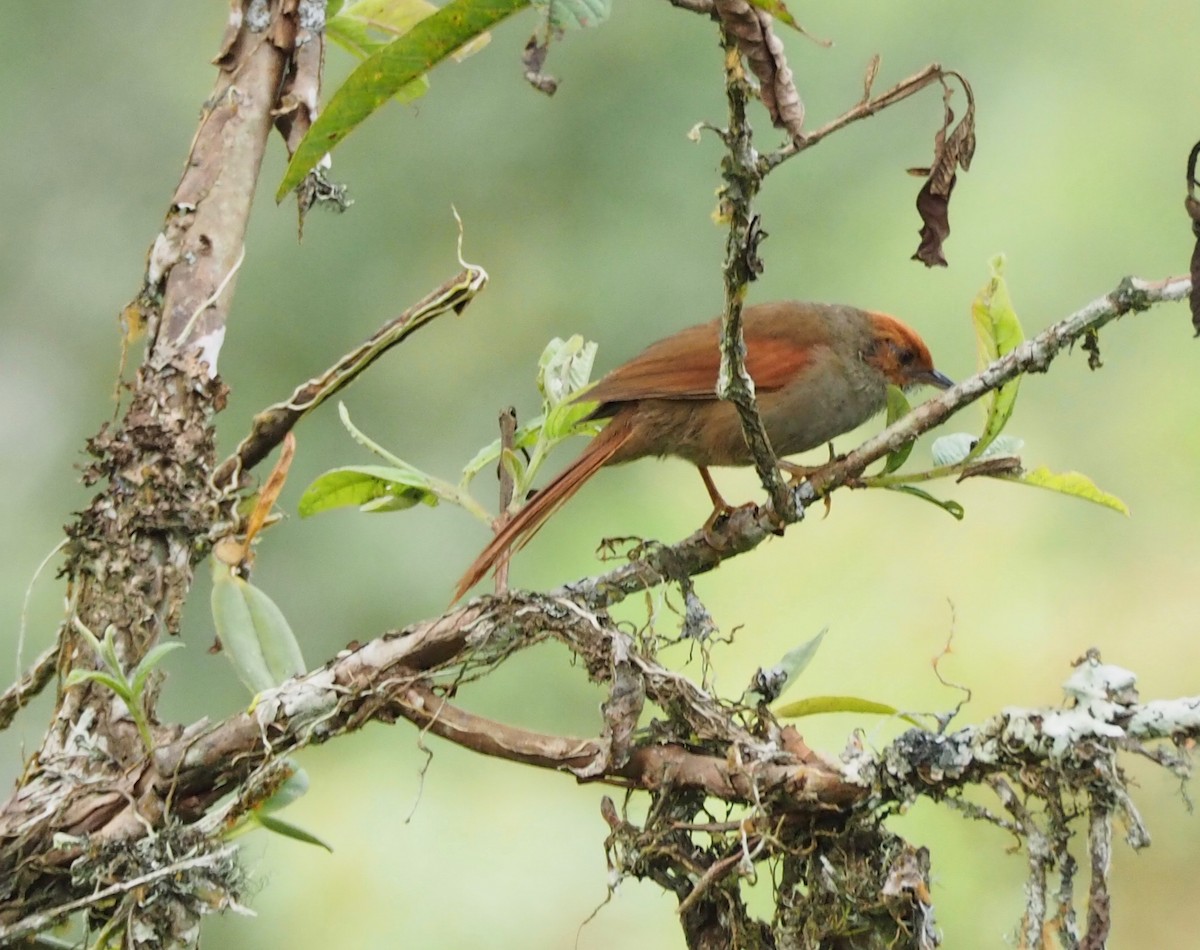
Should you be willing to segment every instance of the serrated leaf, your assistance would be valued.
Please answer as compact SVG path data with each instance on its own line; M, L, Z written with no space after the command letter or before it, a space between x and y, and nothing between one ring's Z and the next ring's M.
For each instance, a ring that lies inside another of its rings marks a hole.
M298 146L289 163L276 194L276 200L281 201L295 188L321 159L400 90L500 21L528 5L530 0L452 0L448 4L415 25L408 33L371 55L358 66L331 98Z
M976 437L968 433L955 433L937 438L931 446L931 454L934 465L938 467L954 466L967 460L975 446ZM981 452L977 453L972 457L982 460L989 458L1007 456L1017 456L1024 445L1024 441L1019 437L1011 436L999 436Z
M922 729L927 728L922 722L910 715L902 712L894 706L853 696L815 696L800 700L775 709L776 716L788 718L799 718L812 715L831 713L852 713L869 714L896 717Z
M332 847L320 838L292 824L272 815L255 813L255 820L265 829L277 834L305 843L318 846L332 853Z
M428 477L417 470L383 466L350 466L332 470L321 475L306 488L298 504L300 517L308 517L321 512L345 506L359 506L365 511L391 511L409 508L419 503L436 506L439 499L431 487Z
M977 457L983 459L1007 456L1018 456L1024 445L1024 440L1018 436L999 435Z
M938 467L952 466L962 462L967 458L976 441L976 437L969 433L954 433L937 438L932 444L930 449L933 464Z
M910 404L902 389L890 383L887 388L887 426L891 425L908 414L911 410ZM888 455L883 471L884 475L896 471L906 462L916 442L910 441Z
M1017 476L1001 476L1006 480L1021 483L1054 491L1086 500L1130 516L1129 507L1118 497L1102 490L1089 478L1081 473L1072 471L1056 473L1043 466Z
M598 346L595 342L587 341L580 335L576 334L565 340L553 338L543 351L538 363L537 388L543 399L543 411L548 414L552 409L570 399L588 383Z
M608 18L611 12L612 0L534 0L533 4L535 8L541 10L552 28L560 31L570 29L583 29L597 26Z
M972 305L972 317L976 330L980 368L1015 349L1024 339L1020 323L1014 311L1003 275L1004 259L1001 254L991 260L992 277L979 293ZM989 394L985 403L985 424L972 457L979 457L991 442L1000 434L1012 413L1019 388L1019 376Z
M886 487L890 490L908 494L926 501L939 507L946 511L958 520L962 520L965 514L965 510L961 504L952 500L941 500L922 490L910 485L890 485Z

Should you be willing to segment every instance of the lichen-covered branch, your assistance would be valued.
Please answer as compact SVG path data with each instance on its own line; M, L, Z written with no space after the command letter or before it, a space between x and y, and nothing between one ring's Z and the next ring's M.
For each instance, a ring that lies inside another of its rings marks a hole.
M55 673L95 668L100 660L75 629L88 629L100 640L109 634L122 667L131 670L159 639L178 634L183 605L210 526L228 516L227 503L210 483L214 460L213 417L224 405L226 391L215 372L244 243L249 213L281 83L291 61L301 0L233 3L227 35L217 62L218 76L162 227L151 248L142 288L124 314L131 336L142 326L149 332L147 354L132 383L128 408L118 425L106 425L87 444L92 459L83 480L100 491L67 528L65 573L70 583L70 616L63 628ZM92 880L66 872L87 848L61 837L100 831L138 836L163 823L163 811L131 810L128 826L111 826L107 819L138 798L129 780L148 769L143 742L124 702L102 683L86 682L60 692L53 720L13 794L0 807L0 924L76 900L97 889ZM178 943L195 922L192 907L167 920L144 923L165 944ZM160 678L153 677L138 698L152 723Z
M777 459L758 411L753 381L746 367L746 350L742 324L742 309L748 286L763 270L758 255L758 245L765 236L753 211L753 201L763 181L756 168L757 158L751 130L745 114L747 87L740 62L738 41L729 31L722 33L725 56L725 83L729 112L729 127L719 133L727 149L722 162L723 185L720 193L721 214L729 220L723 271L725 298L720 341L721 359L717 385L717 396L733 403L739 415L743 433L761 483L775 503L775 508L795 519L798 513L780 473ZM751 11L750 16L756 23L758 11Z

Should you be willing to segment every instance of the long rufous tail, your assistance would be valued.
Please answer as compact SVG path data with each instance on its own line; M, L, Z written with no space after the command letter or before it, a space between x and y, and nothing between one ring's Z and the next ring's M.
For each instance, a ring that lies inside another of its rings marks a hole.
M616 418L607 425L588 445L578 458L531 499L511 520L507 522L478 556L459 581L454 592L454 602L459 599L491 570L507 550L519 550L530 540L555 511L574 495L585 482L610 460L628 440L632 432L625 419Z

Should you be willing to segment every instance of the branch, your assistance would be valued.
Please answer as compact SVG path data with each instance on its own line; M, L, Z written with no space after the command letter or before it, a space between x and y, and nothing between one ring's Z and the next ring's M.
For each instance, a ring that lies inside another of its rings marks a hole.
M273 9L260 18L245 13L234 6L228 34L217 62L219 70L216 86L207 103L163 227L152 246L140 301L162 301L151 353L156 366L165 366L174 356L198 346L214 376L234 289L234 277L243 257L247 225L280 87L294 48L296 26L294 9L289 16Z
M343 356L331 367L297 387L288 399L272 405L255 416L250 433L240 442L234 453L219 466L213 476L214 484L233 487L239 484L241 474L261 462L296 424L330 397L343 389L386 352L440 315L450 310L460 314L487 282L489 276L481 267L464 264L464 270L438 287L381 327L358 347Z
M876 97L870 97L870 92L878 59L872 61L867 73L863 100L840 116L817 129L789 142L776 151L763 156L759 161L758 171L764 175L786 160L812 147L828 136L855 122L869 117L880 111L904 100L948 75L938 63L930 64Z
M858 479L869 465L942 423L954 413L1025 372L1044 372L1063 350L1127 313L1143 311L1156 304L1186 299L1192 286L1186 277L1153 282L1126 277L1117 288L1042 332L977 373L933 398L846 455L817 468L795 491L799 521L805 506ZM712 570L724 560L750 550L776 532L780 522L788 520L769 503L760 509L738 508L729 518L672 546L646 546L638 559L601 575L576 581L553 592L595 609L606 608L632 594L681 576L692 576Z
M721 360L716 389L720 398L732 402L738 413L744 437L761 483L779 510L794 520L799 513L780 474L777 457L772 448L757 406L754 383L746 367L746 349L742 324L742 307L748 286L763 269L756 248L765 235L751 209L762 180L755 167L757 158L753 145L752 131L745 116L747 85L741 69L737 37L723 25L722 42L725 53L725 82L729 113L729 128L719 132L727 150L722 166L723 185L720 194L721 212L728 217L729 227L723 271L725 298L720 340ZM732 6L745 6L752 21L757 24L757 11L749 11L748 4L736 4Z
M58 645L56 644L43 652L37 659L32 667L0 695L0 730L7 728L12 722L17 712L42 690L53 678L56 672L59 653Z

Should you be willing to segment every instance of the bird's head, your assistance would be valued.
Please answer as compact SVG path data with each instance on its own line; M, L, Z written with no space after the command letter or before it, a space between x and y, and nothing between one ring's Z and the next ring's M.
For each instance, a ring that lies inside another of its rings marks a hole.
M953 385L953 381L934 367L929 349L915 330L896 318L882 313L871 313L871 339L862 360L877 371L890 383L904 389L923 384L945 389Z

